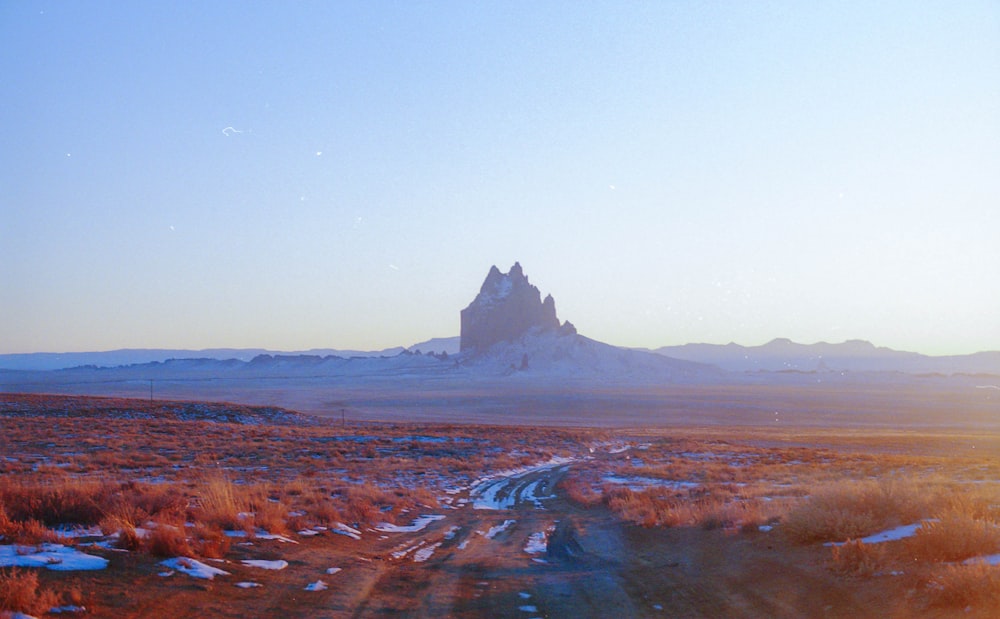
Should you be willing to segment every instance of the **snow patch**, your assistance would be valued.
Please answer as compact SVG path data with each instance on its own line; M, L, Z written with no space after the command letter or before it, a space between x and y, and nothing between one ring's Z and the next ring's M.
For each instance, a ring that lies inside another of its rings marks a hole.
M26 546L12 545L0 546L0 567L42 567L55 571L85 571L105 569L108 565L108 560L101 557L86 554L75 549L58 544L43 544L39 546Z
M208 565L192 558L184 557L179 557L162 561L161 564L174 570L179 571L193 577L211 580L216 576L230 575L230 573Z
M288 562L283 560L243 560L240 562L247 566L270 570L280 570L284 569L288 566Z
M991 555L987 555L971 558L963 561L963 564L969 565L971 564L984 563L991 566L1000 566L1000 554L993 554Z
M424 562L431 558L437 548L441 546L440 542L421 548L414 553L413 560L415 562Z
M356 540L360 540L362 534L360 530L349 526L343 523L337 522L331 530L333 533L346 536Z
M573 462L573 458L554 457L547 461L536 465L509 470L494 475L481 478L472 484L470 494L473 500L474 509L506 510L514 506L519 495L528 500L535 500L542 497L535 497L532 484L518 493L514 480L521 479L529 474L545 471ZM506 489L510 490L506 495L501 497L500 492ZM530 497L524 495L530 493Z
M922 527L923 522L897 527L861 538L857 541L868 544L896 541L914 536L918 530ZM827 546L842 546L848 542L828 542L823 545ZM935 518L924 522L936 522Z
M614 475L607 475L602 478L604 482L609 483L623 485L634 491L640 491L650 487L660 487L675 490L682 490L700 487L698 483L685 481L667 480L654 478L634 476L625 477Z
M394 533L407 533L418 532L424 529L432 522L444 519L444 515L423 515L413 520L411 525L404 526L396 525L389 523L381 523L375 527L375 531Z
M317 580L317 581L306 586L303 590L310 591L320 591L328 589L328 585L322 580Z
M501 524L490 528L486 533L482 533L483 536L488 539L492 539L507 529L516 522L516 520L508 519Z
M529 537L524 549L525 552L529 554L537 554L545 552L547 549L547 536L546 532L542 531L540 532L532 533Z

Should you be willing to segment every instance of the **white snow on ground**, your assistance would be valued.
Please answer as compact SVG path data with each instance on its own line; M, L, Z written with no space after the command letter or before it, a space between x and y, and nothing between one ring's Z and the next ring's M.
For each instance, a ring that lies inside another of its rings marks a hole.
M974 557L966 560L962 563L968 565L970 564L983 563L993 566L1000 566L1000 554L993 554L984 556Z
M319 534L319 531L312 529L305 529L298 531L298 534L302 536L315 536Z
M160 564L165 566L184 573L196 578L212 580L215 576L230 575L230 573L208 565L192 558L184 557L163 560Z
M905 525L877 533L861 538L857 541L868 544L896 541L914 536L923 523L914 523L916 524ZM824 546L842 546L848 542L826 542Z
M58 535L65 538L98 537L103 537L104 534L100 527L96 526L89 527L75 526L63 526L51 530Z
M317 580L317 581L306 586L305 589L307 591L319 591L326 590L328 587L326 583L321 580Z
M259 532L255 535L257 539L266 540L276 540L283 543L287 543L298 544L299 542L295 540L282 535L274 534L263 532Z
M265 531L259 531L254 534L255 538L259 540L276 540L283 543L289 543L298 544L299 542L282 535L272 534ZM243 538L248 537L247 531L237 530L227 530L223 532L226 536L234 538Z
M65 605L61 606L55 607L49 609L48 613L52 614L71 613L83 613L87 611L86 607L75 605Z
M439 546L443 543L440 542L424 547L418 550L414 553L413 560L415 562L424 562L431 558L431 557Z
M540 532L532 533L529 537L527 543L524 548L524 551L529 554L536 554L545 552L547 549L547 536L546 532L542 531Z
M501 524L490 528L487 532L482 535L488 539L493 539L497 535L506 530L512 525L516 522L516 520L508 519Z
M326 570L326 574L331 575L338 573L338 572L342 571L342 568L336 567L331 567Z
M337 522L331 530L334 533L346 536L360 541L362 534L360 530L349 526L343 523Z
M390 555L393 559L400 559L404 557L411 552L415 551L426 543L425 541L422 541L417 544L400 550L393 551Z
M409 533L421 531L432 522L444 519L444 515L423 515L413 520L411 525L405 526L396 525L388 523L381 523L375 527L375 531L395 533Z
M532 502L537 509L544 509L541 501L555 498L555 495L539 496L537 493L542 480L536 480L524 488L523 492L521 494L523 500Z
M244 582L235 583L235 586L246 589L251 588L259 587L263 586L260 583L244 581Z
M470 540L466 539L461 542L457 547L458 550L464 550L466 549L468 545Z
M42 567L56 571L98 570L106 568L109 562L104 558L86 554L75 549L58 544L43 544L39 546L28 546L10 545L0 546L0 567Z
M0 619L38 619L34 616L26 614L16 611L0 611Z
M278 570L285 569L288 565L287 561L281 560L243 560L240 562L247 566L270 570Z
M444 539L449 540L454 539L457 533L461 527L454 525L446 531L444 535Z
M537 607L532 605L525 605L519 607L518 610L525 612L533 613L538 611Z
M509 493L506 497L498 498L499 492L507 487L511 480L518 479L532 473L548 470L572 462L573 458L553 457L549 461L533 466L509 470L493 475L481 478L471 485L470 494L473 498L473 509L488 509L501 510L508 509L513 506L516 499L515 493Z
M531 598L532 597L530 593L524 592L519 592L519 594L518 594L521 598L526 600Z
M633 476L625 477L614 475L607 475L602 478L604 482L616 484L625 485L633 490L642 490L651 486L667 488L677 490L696 488L701 484L695 482L668 480L654 478Z

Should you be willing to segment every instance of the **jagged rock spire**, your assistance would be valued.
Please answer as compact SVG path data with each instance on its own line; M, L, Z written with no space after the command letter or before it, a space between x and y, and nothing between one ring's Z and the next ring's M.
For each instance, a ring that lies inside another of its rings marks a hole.
M513 340L534 327L557 329L560 324L556 314L554 299L549 295L542 301L538 288L530 284L519 263L515 262L508 273L501 273L496 266L492 266L476 298L461 313L461 351L484 350L497 342Z

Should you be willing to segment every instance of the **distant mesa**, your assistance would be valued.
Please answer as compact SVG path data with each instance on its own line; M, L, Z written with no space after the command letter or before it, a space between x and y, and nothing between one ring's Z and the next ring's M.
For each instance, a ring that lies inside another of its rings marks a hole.
M519 263L515 262L508 273L501 273L496 266L492 266L477 296L461 313L460 352L481 352L498 343L513 341L532 330L545 331L556 331L562 334L576 334L576 329L568 321L561 325L557 316L553 297L549 295L542 301L539 289L528 281Z

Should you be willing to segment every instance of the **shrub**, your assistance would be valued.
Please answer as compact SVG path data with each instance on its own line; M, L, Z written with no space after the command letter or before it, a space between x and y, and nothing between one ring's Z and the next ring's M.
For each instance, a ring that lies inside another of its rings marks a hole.
M851 540L843 544L832 548L832 560L835 571L845 574L866 577L873 575L884 566L886 555L885 548L877 544L866 544L859 540Z
M943 566L928 587L930 605L963 608L974 606L996 607L1000 611L1000 569L984 563L976 563L969 565L951 565Z
M577 478L566 477L558 482L557 487L566 495L568 499L584 507L591 507L602 502L603 498L601 493L593 490L588 484Z
M851 481L847 482L836 482L820 489L791 510L786 518L784 529L792 540L799 543L810 543L820 541L836 541L859 538L889 527L916 521L925 515L927 510L926 500L914 486L897 482Z
M228 479L221 475L210 475L201 482L197 491L200 498L200 506L196 511L196 521L226 529L242 529L249 525L239 515L248 511L250 507L244 496L245 489L238 488Z
M193 553L199 556L209 558L222 558L229 549L231 544L231 540L229 536L225 535L223 531L198 524L193 529L192 533L193 537Z
M155 556L167 558L192 555L193 551L187 540L186 534L183 529L169 525L161 524L152 530L144 542L149 553Z
M115 486L104 483L67 479L59 479L46 482L24 483L0 483L0 501L6 505L6 511L9 518L16 521L37 520L48 526L67 524L94 525L101 520L116 491Z
M49 609L59 604L59 597L53 592L39 589L39 581L37 573L33 571L13 569L9 570L0 569L0 611L11 611L32 614L40 614L47 613Z
M906 540L906 549L912 559L927 561L957 561L980 555L989 554L1000 551L1000 529L994 523L976 519L959 513L948 513L937 520L924 522L913 537Z

